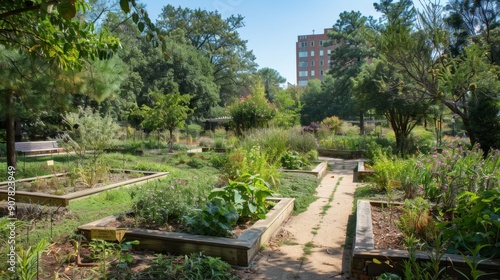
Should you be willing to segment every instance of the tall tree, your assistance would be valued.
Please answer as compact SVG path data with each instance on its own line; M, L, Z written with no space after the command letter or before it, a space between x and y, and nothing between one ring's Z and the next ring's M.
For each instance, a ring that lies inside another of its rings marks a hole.
M168 129L170 138L169 143L169 152L173 152L173 132L175 128L184 127L185 121L192 112L192 109L189 108L189 101L191 96L186 94L182 95L178 92L165 94L158 92L150 92L154 101L154 106L151 108L144 104L141 109L144 117L143 126L153 130L159 130Z
M286 89L281 89L275 96L274 100L274 104L277 109L277 113L272 122L276 126L289 128L296 125L300 125L300 113L302 106L300 99L294 98L294 94L296 89L294 87L290 87Z
M280 84L285 83L286 79L280 75L278 71L274 69L266 67L264 68L259 69L257 73L261 76L262 81L265 87L265 91L267 99L271 101L273 101L276 94L279 92L280 88Z
M328 106L328 102L324 102L327 98L322 89L322 85L321 81L314 79L316 80L310 80L303 93L301 96L301 101L303 105L301 112L301 124L308 125L312 122L319 122L328 116L328 112L326 108ZM326 79L332 79L328 77L327 75Z
M344 119L352 118L356 116L359 109L356 105L352 89L351 77L355 77L359 73L361 66L371 59L375 54L373 45L369 43L368 38L371 31L372 18L363 17L360 12L342 12L329 35L333 43L337 45L331 55L331 63L330 74L334 78L325 81L324 91L330 97L324 101L328 103L328 112L326 116L336 115Z
M43 106L48 104L47 100L42 99L44 96L37 98L36 95L42 93L38 91L47 89L47 85L50 81L45 74L46 68L49 66L38 59L27 56L14 50L7 50L2 46L0 46L0 73L2 77L0 81L0 90L1 100L0 104L1 112L0 118L5 121L6 127L6 136L7 162L8 166L16 167L16 162L15 143L16 139L15 132L15 125L22 117L26 117L30 111L34 119L39 111L43 110Z
M46 61L61 68L74 69L82 68L87 59L102 59L109 58L120 46L119 41L114 37L107 35L105 29L97 34L92 23L81 18L73 20L80 11L79 18L89 6L85 0L43 0L31 1L16 0L12 1L1 1L0 6L0 44L7 49L15 50ZM7 117L7 163L11 166L16 166L16 160L14 146L13 118ZM14 99L15 91L11 90L9 94L5 94L6 105L10 108ZM130 12L130 4L135 5L135 0L130 1L120 1L121 7L125 12ZM20 72L21 79L16 80L15 88L25 85L23 81L28 75ZM24 69L22 71L32 71Z
M251 51L247 50L246 41L241 39L237 30L244 26L244 18L240 15L232 15L225 19L218 12L214 12L198 9L194 10L180 7L176 8L169 4L163 8L156 25L163 30L168 33L183 31L186 38L190 44L209 58L211 64L213 64L213 75L215 83L220 87L221 105L240 95L241 89L247 86L252 79L251 75L256 71L255 57Z
M488 57L491 63L499 64L500 56L500 44L497 39L498 37L498 28L500 24L500 8L499 1L493 0L478 0L474 1L466 0L450 0L445 8L446 14L444 20L450 33L449 40L449 53L454 56L462 54L465 48L471 42L489 47L489 52Z
M255 83L251 88L251 93L249 96L242 98L235 102L229 107L229 111L232 118L232 123L237 136L242 136L245 131L255 128L262 128L268 126L269 122L276 116L276 109L268 101L265 97L265 88L260 79L260 77L257 77Z
M408 149L408 142L411 131L423 117L428 107L425 102L424 96L413 90L412 83L404 73L399 72L386 61L382 59L374 59L373 63L364 65L360 73L353 79L355 92L359 101L362 102L366 109L375 109L377 114L383 114L391 126L395 134L397 148L397 152L402 155L405 155Z
M424 7L423 11L414 16L414 9L409 1L394 2L387 0L376 5L377 9L384 13L384 26L380 29L381 38L379 47L380 51L390 63L398 67L399 71L405 72L415 83L414 90L424 96L429 100L443 104L454 114L458 115L461 119L472 143L481 142L481 138L476 134L470 120L468 98L472 85L487 81L491 83L497 80L491 77L496 75L497 66L493 64L495 44L488 44L496 35L498 29L494 23L497 19L496 1L453 1L447 7L450 13L445 13L443 7L434 3L428 3ZM492 91L478 91L479 95L487 92L491 95ZM490 84L491 88L496 88L496 84ZM450 15L445 20L444 15Z

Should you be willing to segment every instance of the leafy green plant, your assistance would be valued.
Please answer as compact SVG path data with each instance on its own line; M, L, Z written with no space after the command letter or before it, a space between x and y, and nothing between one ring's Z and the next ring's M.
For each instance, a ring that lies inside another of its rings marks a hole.
M413 199L417 197L421 184L421 179L423 175L424 177L427 171L420 168L415 168L416 164L416 160L414 158L410 158L404 161L399 161L400 169L398 173L396 174L395 179L400 183L401 187L404 192L404 199Z
M391 182L397 180L398 176L401 172L403 164L401 164L404 160L392 156L388 156L384 154L378 154L375 158L375 162L372 166L375 172L371 179L371 180L380 191L385 190L391 186Z
M428 174L425 176L426 180L423 185L423 193L430 201L436 203L442 208L444 212L451 211L456 204L458 194L463 191L476 192L480 192L494 188L495 184L500 180L500 171L498 171L498 165L500 162L499 151L493 151L485 158L478 146L473 147L469 150L465 149L459 141L454 141L440 151L436 151L432 155L419 157L418 167L428 171Z
M224 166L223 171L229 179L235 180L237 178L242 174L259 174L265 181L269 182L275 187L277 183L277 179L280 177L279 166L282 165L278 162L269 160L268 150L258 146L254 146L249 150L239 148L232 150L228 155Z
M412 235L405 238L405 245L408 250L408 260L405 260L403 265L404 279L426 280L433 279L446 279L446 267L440 267L440 262L443 257L445 252L442 241L442 236L436 233L435 239L434 248L428 252L429 262L420 262L417 257L417 251L422 250L420 240Z
M126 270L133 261L133 256L129 252L132 248L133 245L138 245L140 241L123 241L119 243L114 243L99 239L94 239L88 244L91 250L94 258L100 263L101 275L106 275L107 271L108 264L112 262L117 262L117 268Z
M399 275L387 272L382 274L377 277L377 280L400 280L402 279Z
M452 253L461 252L468 252L470 248L481 248L481 255L487 257L500 257L500 191L496 189L477 193L469 192L464 192L459 195L457 201L457 205L454 209L454 218L448 221L445 221L439 224L443 231L443 235L448 239L453 241L453 247L449 249ZM485 244L489 244L493 246L481 247Z
M188 215L195 209L201 208L204 204L209 191L212 188L203 180L196 181L196 176L191 180L183 180L172 178L167 179L140 187L131 191L131 196L134 201L132 208L135 214L138 224L153 225L163 226L169 223L177 224L181 222L183 216Z
M212 190L208 198L210 200L220 196L226 203L234 206L240 216L240 217L254 219L264 219L267 212L269 203L265 199L275 193L269 188L269 184L257 174L256 175L244 174L235 181L230 180L228 185Z
M102 117L98 111L94 111L89 107L85 108L79 107L77 112L72 112L66 113L63 117L63 122L69 129L66 134L59 138L58 141L62 146L69 150L74 152L82 158L86 154L86 150L92 150L92 162L95 164L100 155L104 152L104 150L110 147L113 139L117 132L118 126L113 119L109 116Z
M252 94L245 98L242 98L238 100L229 107L229 112L232 118L232 124L238 137L250 129L265 127L272 118L276 115L276 111L273 107L267 100L265 97L265 90L261 81L259 81L251 87Z
M136 240L132 241L126 241L122 240L119 244L115 244L116 251L116 255L118 262L118 263L117 267L121 269L128 269L133 261L134 260L132 254L128 253L132 250L132 247L140 244L140 242Z
M282 155L281 160L281 164L283 168L290 170L299 170L303 168L306 164L306 160L296 151L287 151Z
M233 205L227 203L220 198L214 198L206 203L206 207L190 216L184 216L184 226L186 227L186 231L192 234L195 234L222 237L232 237L232 227L235 226L239 218L238 213Z
M94 239L88 244L92 252L92 258L99 261L100 267L100 271L103 276L107 274L107 270L108 264L115 255L115 251L114 244L101 239Z
M193 253L185 257L184 263L182 267L183 275L180 279L204 280L233 279L239 279L234 275L232 273L231 266L227 263L217 258L206 256L202 253Z
M214 148L218 149L222 149L226 148L225 140L221 138L217 138L216 140L215 138L214 144Z
M17 255L17 265L18 275L21 280L31 280L37 278L38 273L38 269L39 255L47 248L48 244L46 240L42 239L35 247L30 246L27 250L21 249Z
M339 117L335 116L330 116L332 117L328 117L322 120L321 123L322 126L326 126L329 131L334 133L337 134L338 134L343 123L343 122Z
M489 274L485 272L478 269L479 264L483 262L488 260L490 258L484 258L480 257L480 252L486 247L488 247L492 245L490 244L482 244L484 245L479 245L474 248L475 249L470 250L470 254L466 255L462 254L462 256L464 260L467 264L471 270L470 276L473 278L469 278L466 274L461 271L457 269L454 270L456 271L466 279L471 280L471 279L475 280L480 278L480 277L488 275Z
M416 198L411 200L407 199L405 202L403 209L403 213L399 217L399 222L397 225L406 238L414 236L424 241L428 244L432 244L435 234L436 225L430 212L430 203L421 197Z

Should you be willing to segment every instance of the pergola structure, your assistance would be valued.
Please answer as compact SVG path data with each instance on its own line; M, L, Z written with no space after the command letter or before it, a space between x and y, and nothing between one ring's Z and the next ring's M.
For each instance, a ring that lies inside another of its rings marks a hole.
M215 130L215 128L222 126L227 130L229 130L229 123L232 119L231 117L227 116L224 117L214 118L205 119L205 130L211 130L213 133Z

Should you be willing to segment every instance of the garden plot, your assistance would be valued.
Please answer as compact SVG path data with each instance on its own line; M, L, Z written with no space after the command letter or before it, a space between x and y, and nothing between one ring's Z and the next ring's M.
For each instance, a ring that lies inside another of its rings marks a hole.
M63 173L24 179L16 181L16 202L34 203L53 206L67 206L73 200L79 199L102 192L107 190L129 185L148 182L151 180L162 178L167 176L168 172L125 170L114 169L106 179L98 182L90 187L75 179L69 178L67 174ZM8 195L8 182L0 182L0 200L6 200Z
M124 236L125 240L139 240L138 248L160 252L166 252L174 254L188 254L196 252L203 252L209 256L218 257L234 266L244 267L248 267L262 245L268 242L271 237L281 228L283 222L287 220L293 210L294 203L294 199L290 198L269 198L277 202L275 206L268 212L265 219L256 221L253 225L236 238L213 237L193 234L136 228L128 228ZM107 225L111 222L116 220L119 215L113 215L81 226L77 229L89 240L91 239L91 233L92 229L110 229Z
M322 178L326 173L328 169L328 163L326 162L322 162L317 165L317 166L310 170L293 170L283 169L283 172L296 173L312 174L318 178Z
M372 216L371 210L372 206L381 206L388 210L388 205L382 202L364 201L358 201L356 219L356 232L351 267L351 277L358 279L369 278L378 276L385 272L391 272L401 275L404 268L404 262L410 258L409 250L397 249L376 249L376 242L374 235ZM470 275L472 270L462 255L448 254L443 254L439 261L439 267L444 270L446 274L458 277L462 276L460 272ZM495 279L500 276L500 260L496 259L483 259L478 263L476 268L481 271L488 273L487 278L480 279ZM418 262L426 261L431 263L432 254L422 251L416 251L416 258ZM471 261L475 262L472 257L467 257Z

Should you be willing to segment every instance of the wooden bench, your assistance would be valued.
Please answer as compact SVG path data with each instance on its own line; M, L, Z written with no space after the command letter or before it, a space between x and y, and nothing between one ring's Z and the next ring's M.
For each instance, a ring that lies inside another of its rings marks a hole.
M16 152L20 152L25 154L27 153L29 154L48 153L52 154L54 152L60 153L59 152L64 150L63 148L59 148L57 142L55 141L34 141L32 142L15 142L15 148Z

